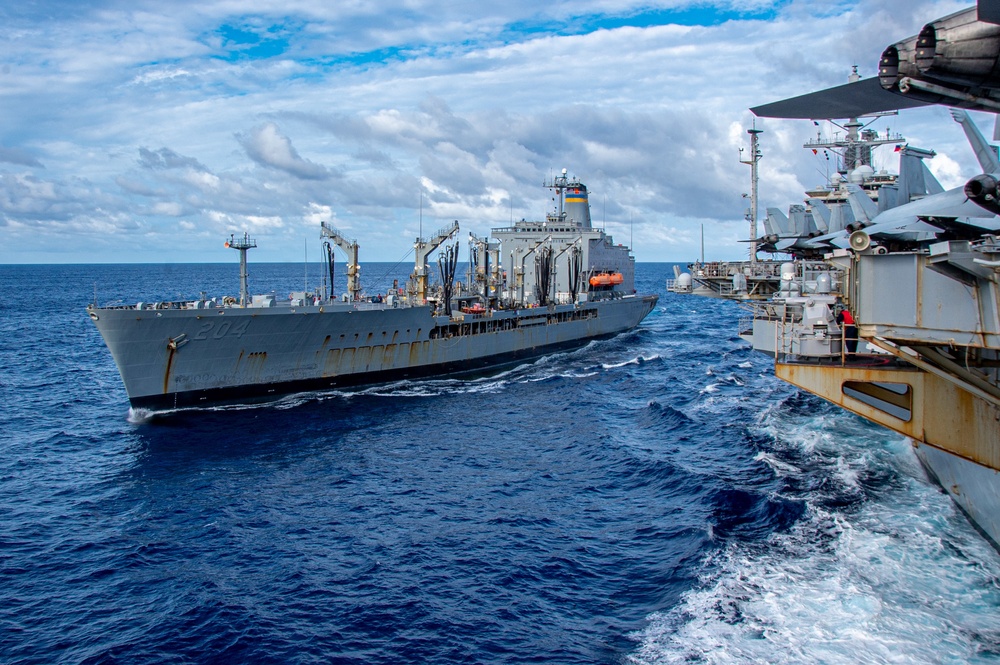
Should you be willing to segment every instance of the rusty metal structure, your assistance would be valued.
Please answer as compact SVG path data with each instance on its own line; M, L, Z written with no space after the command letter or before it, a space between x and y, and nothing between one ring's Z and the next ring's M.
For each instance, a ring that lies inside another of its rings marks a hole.
M860 251L838 250L829 259L842 276L837 295L821 294L805 285L803 295L789 295L759 307L752 327L742 332L757 349L774 355L776 376L874 422L910 437L921 463L994 543L1000 542L1000 294L1000 240L989 234L977 241L944 241L916 251L881 253L875 247ZM837 324L834 312L844 306L854 315L861 350L849 354L844 339L844 326Z

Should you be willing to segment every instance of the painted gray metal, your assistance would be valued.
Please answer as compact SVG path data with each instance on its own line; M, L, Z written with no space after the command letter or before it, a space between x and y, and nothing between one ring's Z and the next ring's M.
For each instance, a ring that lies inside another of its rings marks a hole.
M947 242L932 246L929 253L858 254L854 296L858 322L871 334L903 343L952 344L1000 349L1000 317L997 312L1000 295L996 273L991 267L975 261L993 261L996 256L993 252L971 251L968 242Z
M995 546L1000 550L1000 473L996 470L980 465L938 448L914 440L914 449L918 458L933 477L947 492L969 517L992 541Z
M586 186L566 176L565 171L548 186L558 192L558 212L548 214L545 222L521 222L508 229L493 229L494 243L473 239L481 251L475 274L482 279L450 303L465 312L442 316L444 288L436 287L428 294L426 254L458 230L457 221L429 243L418 237L414 276L421 277L418 288L391 292L373 302L360 300L360 290L351 289L346 302L302 292L281 303L268 296L255 296L243 307L231 299L87 309L114 358L133 407L160 409L265 399L287 393L446 374L474 372L585 344L588 340L615 335L634 327L655 307L657 296L635 296L634 261L628 249L591 225ZM548 269L553 288L541 304L535 289L536 271ZM570 268L577 268L575 295L570 288ZM590 276L612 277L617 281L588 283ZM356 263L357 242L352 244L349 261ZM579 254L580 262L571 262L572 250ZM338 235L324 225L325 236Z
M429 306L395 308L385 304L353 303L320 306L239 308L173 309L98 308L89 310L117 365L133 407L168 408L265 397L294 391L454 372L537 356L547 351L581 345L589 339L610 336L634 327L652 310L657 297L624 296L597 302L497 312L488 315L434 316Z

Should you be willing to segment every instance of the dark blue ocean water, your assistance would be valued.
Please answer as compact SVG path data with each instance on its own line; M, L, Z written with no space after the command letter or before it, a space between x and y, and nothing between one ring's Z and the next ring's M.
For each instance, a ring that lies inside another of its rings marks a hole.
M237 293L237 268L228 265L0 266L0 617L0 663L409 663L980 663L1000 661L1000 558L924 474L905 441L775 380L767 357L752 353L736 335L739 305L665 293L668 264L639 264L638 290L662 295L658 308L635 331L489 377L466 381L442 379L288 398L271 405L139 418L130 412L114 363L83 309L89 301L143 300ZM251 265L252 291L286 293L320 279L315 266ZM370 265L363 274L369 289L406 277L407 266Z

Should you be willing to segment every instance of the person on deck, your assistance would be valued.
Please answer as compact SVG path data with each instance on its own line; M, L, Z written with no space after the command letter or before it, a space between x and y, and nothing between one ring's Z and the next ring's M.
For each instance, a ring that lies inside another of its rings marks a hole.
M857 328L854 319L848 308L841 306L836 317L836 322L842 326L843 330L843 337L848 355L855 355L858 343Z

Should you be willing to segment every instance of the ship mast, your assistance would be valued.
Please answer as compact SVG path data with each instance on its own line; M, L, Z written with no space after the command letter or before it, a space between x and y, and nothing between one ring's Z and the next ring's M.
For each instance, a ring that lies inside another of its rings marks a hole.
M558 200L558 215L557 220L551 220L554 221L561 221L564 214L564 193L568 186L567 169L563 168L560 176L554 179L551 184L545 186L556 191Z
M819 149L830 150L840 158L836 170L844 176L859 166L873 166L873 150L881 145L905 143L906 139L899 133L891 134L887 128L884 136L869 128L856 117L851 117L842 126L832 120L828 122L846 131L843 139L836 136L832 139L824 139L817 129L817 138L806 142L803 147L807 149L812 149L815 154ZM882 111L863 116L873 118L868 124L882 117L899 115L897 111ZM850 84L861 79L855 65L849 79Z
M249 234L245 232L243 239L239 240L235 239L235 234L231 234L230 239L225 244L225 246L239 251L240 255L240 307L246 307L249 297L248 290L247 251L251 248L255 248L256 244L255 240L249 238Z
M750 263L757 263L757 236L758 198L758 163L762 155L759 146L758 135L764 131L756 129L755 125L746 132L751 136L750 158L746 160L741 159L740 163L751 165L751 183L750 208L746 214L750 224L750 244L749 249Z

